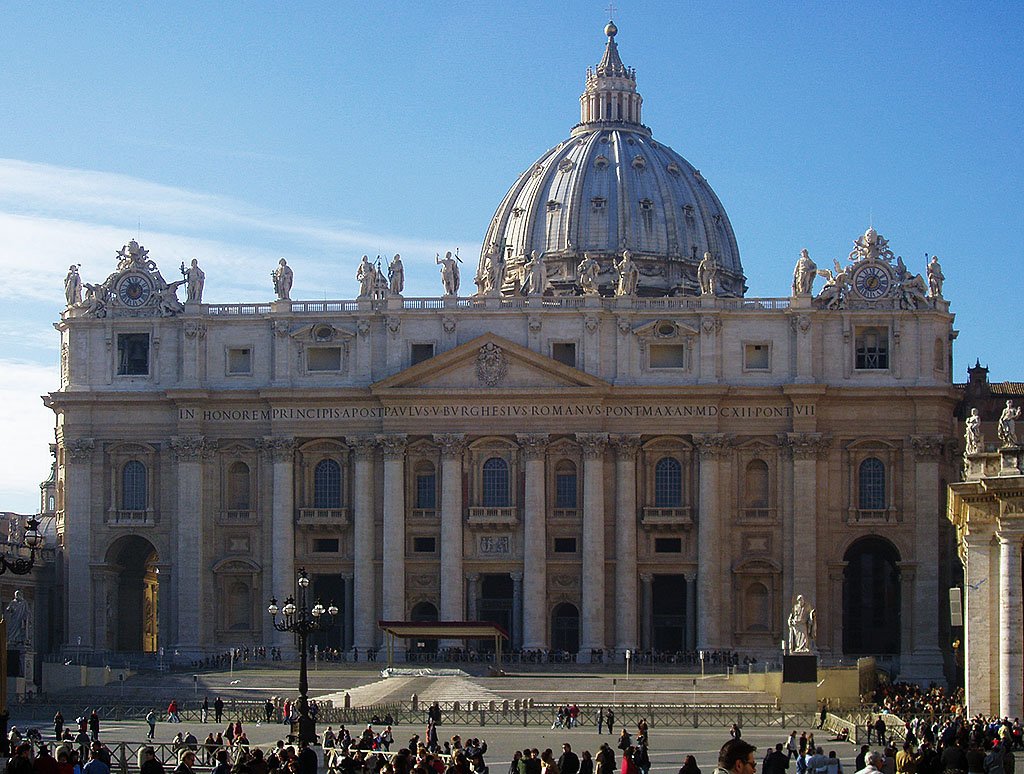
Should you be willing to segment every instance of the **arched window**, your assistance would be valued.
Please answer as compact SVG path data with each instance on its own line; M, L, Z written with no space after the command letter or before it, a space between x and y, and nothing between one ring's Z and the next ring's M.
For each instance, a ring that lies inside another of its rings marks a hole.
M884 510L886 506L886 496L885 467L879 458L869 457L860 464L858 476L859 490L859 509L864 510Z
M769 469L767 463L758 459L750 461L746 467L744 487L744 501L747 509L767 509L769 505L770 494L769 479Z
M236 461L229 466L227 476L227 509L234 511L247 511L251 508L250 495L250 470L248 465L241 461Z
M577 467L571 460L562 460L557 463L555 470L555 509L578 509L577 488Z
M147 473L146 466L139 460L130 460L125 465L122 472L122 509L132 511L144 511L147 507Z
M437 509L436 480L436 473L434 465L428 461L421 461L415 465L415 509L432 510Z
M677 459L670 457L664 457L657 462L655 469L655 507L664 508L677 508L682 507L682 467Z
M316 466L314 472L314 507L321 509L336 509L341 507L342 498L341 493L341 471L340 466L334 459L323 459Z
M486 460L483 465L482 475L482 506L487 507L508 507L511 503L509 481L509 470L508 463L502 458L493 457Z

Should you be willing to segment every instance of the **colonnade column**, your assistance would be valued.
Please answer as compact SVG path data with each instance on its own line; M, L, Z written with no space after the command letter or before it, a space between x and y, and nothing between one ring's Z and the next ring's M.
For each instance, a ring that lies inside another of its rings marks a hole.
M63 439L64 455L65 494L63 503L65 539L68 548L65 560L66 588L75 592L66 595L67 624L65 628L68 645L89 649L94 645L93 630L93 598L90 565L93 559L91 492L92 484L92 461L95 444L92 438Z
M525 462L525 487L523 547L524 554L523 611L523 649L546 649L548 640L546 635L547 589L547 547L545 481L545 452L548 438L547 434L523 434L517 436Z
M999 714L1003 717L1020 717L1022 710L1024 671L1024 657L1022 640L1024 624L1021 577L1022 565L1022 536L1021 532L1001 530L997 534L999 545L999 682Z
M640 435L617 435L612 440L616 450L615 555L615 574L616 624L615 647L617 654L637 647L637 519L636 472L636 458L640 443ZM584 554L584 563L589 558Z
M703 603L699 605L697 624L697 648L702 649L714 649L724 645L721 641L719 605L715 601L721 598L722 563L721 558L721 520L719 497L719 467L721 458L729 451L728 440L724 434L694 435L694 441L699 453L698 551L699 563L697 578L697 592Z
M407 437L403 434L378 436L384 459L382 558L383 618L390 621L406 621L405 552L406 509L405 504L405 473L404 462Z
M208 444L203 435L173 436L170 441L176 462L177 496L175 554L174 560L177 571L177 628L175 648L184 653L198 652L200 644L210 640L205 636L210 618L202 612L203 588L204 548L206 542L203 532L203 488L202 461L212 455L216 444ZM288 559L294 556L292 514L289 510L286 547ZM289 505L291 490L291 476L288 480ZM277 490L275 479L275 504ZM187 569L189 576L182 576Z
M583 449L584 471L582 543L581 626L580 651L584 661L588 661L592 650L603 650L605 646L605 554L604 453L608 438L607 434L577 434L577 438Z
M295 592L294 535L294 453L296 445L294 438L283 436L270 436L262 439L260 445L266 457L272 463L272 490L271 519L273 540L269 588L264 589L268 597L276 597L280 604ZM276 631L266 619L263 626L273 644L287 651L294 647L294 638L292 634ZM188 585L189 581L181 578L180 571L191 566L178 564L178 586ZM179 611L179 632L183 620Z
M522 619L523 605L523 573L518 571L510 573L513 584L513 607L512 616L513 622L512 626L513 630L511 634L512 638L512 647L517 650L523 647Z
M354 460L353 501L353 561L354 567L353 590L353 647L365 650L376 646L376 618L375 530L373 502L373 466L375 443L373 437L355 436L346 439L353 451Z
M966 707L969 715L994 714L998 708L994 700L995 693L993 664L998 658L995 618L998 614L992 580L994 565L993 535L989 529L981 529L979 524L971 524L963 539L965 557L963 622L971 622L964 629L965 648L964 655Z
M641 573L640 578L642 588L641 597L641 646L644 650L653 649L653 574L647 573Z
M683 575L686 582L686 613L685 636L685 649L691 651L696 650L696 585L697 573L688 573Z
M441 448L441 521L440 546L440 621L460 621L465 617L463 555L463 521L462 456L466 441L463 434L442 434L434 436L434 440Z
M817 529L817 502L818 490L816 477L818 460L823 458L832 442L820 433L789 433L786 440L792 456L793 500L793 529L794 539L789 549L792 553L788 558L791 569L793 596L802 595L813 608L817 606L817 582L819 575L815 564L818 556L816 537ZM788 608L793 600L784 600L784 606Z

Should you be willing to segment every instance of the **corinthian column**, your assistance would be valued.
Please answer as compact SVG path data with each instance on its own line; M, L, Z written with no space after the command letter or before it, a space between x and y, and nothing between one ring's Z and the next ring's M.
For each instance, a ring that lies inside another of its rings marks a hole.
M720 460L728 451L728 439L722 433L693 436L699 455L698 558L697 590L700 600L697 625L697 648L702 649L712 649L724 646L721 631L720 605L713 601L722 598L721 522L724 516L720 513L719 490L719 474Z
M637 617L638 595L637 572L637 528L636 457L640 444L640 435L619 435L611 438L616 451L615 556L615 605L616 633L615 648L618 653L624 653L625 649L637 650Z
M999 653L999 714L1004 717L1019 717L1022 710L1022 683L1024 679L1024 655L1022 651L1022 628L1024 624L1024 612L1022 608L1022 588L1021 584L1022 556L1021 532L999 531L997 535L999 542L999 634L1000 638Z
M604 452L608 438L607 434L585 433L576 435L582 448L584 460L584 480L582 550L583 567L581 591L582 610L580 651L585 661L589 660L590 650L605 649L605 555Z
M354 458L353 507L353 557L354 569L353 592L353 647L363 650L376 646L376 625L377 617L375 571L375 530L373 506L373 463L375 443L371 437L355 436L346 439L352 449Z
M817 581L819 577L815 563L818 555L816 538L817 528L817 502L818 490L816 477L818 461L826 456L831 440L818 433L789 433L786 440L792 456L793 504L793 541L789 548L792 553L789 559L793 595L803 595L811 607L816 607ZM789 605L793 600L784 600L784 604Z
M384 620L400 621L406 619L405 588L405 486L404 461L407 437L403 435L383 435L377 437L383 451L384 461L383 512L383 560L382 579L383 595L382 608Z
M463 556L463 536L462 455L466 442L463 434L442 434L434 436L434 440L441 448L441 485L440 582L440 621L459 621L465 618Z
M523 649L543 649L547 647L546 627L547 593L546 574L547 552L545 495L545 452L548 434L523 434L517 436L525 462L524 536L523 541L524 562L523 601Z
M272 529L274 549L271 553L271 579L270 594L281 600L291 595L295 587L294 536L294 454L296 443L292 437L271 436L262 439L261 446L266 457L272 463ZM275 645L290 650L294 643L292 636L270 628L270 635Z
M175 558L178 624L175 647L184 653L197 652L202 644L213 641L209 631L209 616L203 615L202 606L204 588L207 547L202 521L203 507L203 488L202 461L212 456L216 443L208 443L202 435L172 437L170 443L177 465L177 496Z
M69 560L65 558L65 570L68 588L75 592L67 595L66 603L68 616L67 641L68 645L90 648L95 644L93 637L93 598L90 565L94 557L91 501L92 465L94 441L88 438L64 440L65 487L64 508L64 534L65 544L70 547ZM96 556L97 561L103 557Z

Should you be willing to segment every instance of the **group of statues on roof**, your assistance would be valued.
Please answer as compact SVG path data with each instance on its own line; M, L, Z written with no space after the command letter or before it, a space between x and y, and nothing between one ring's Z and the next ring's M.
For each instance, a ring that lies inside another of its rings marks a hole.
M1021 415L1021 408L1016 406L1012 400L1007 400L998 420L997 425L997 438L1001 447L1019 446L1016 430L1016 421ZM965 421L965 446L964 453L965 459L970 456L984 452L984 436L982 430L982 419L977 408L973 408Z

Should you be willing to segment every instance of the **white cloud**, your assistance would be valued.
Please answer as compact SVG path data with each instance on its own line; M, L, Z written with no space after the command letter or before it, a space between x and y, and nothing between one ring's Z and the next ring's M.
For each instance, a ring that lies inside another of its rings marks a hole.
M56 367L5 359L0 359L0 423L4 428L6 442L0 446L0 509L21 512L37 512L39 503L38 483L47 478L51 460L47 444L53 441L54 414L42 404L41 395L58 387L59 374Z

